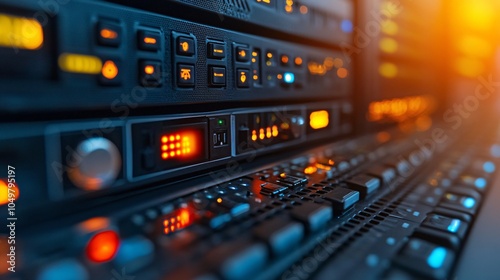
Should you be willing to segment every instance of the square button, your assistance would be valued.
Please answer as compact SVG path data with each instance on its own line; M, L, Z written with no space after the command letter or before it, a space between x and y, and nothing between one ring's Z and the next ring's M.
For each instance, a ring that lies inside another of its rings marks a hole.
M195 75L194 65L183 64L179 64L177 68L177 82L178 86L183 87L194 87Z
M161 38L160 32L156 31L150 31L140 30L138 33L138 48L142 50L153 51L157 51L160 49L161 41L160 42Z
M118 47L121 43L122 29L120 25L116 23L110 22L99 22L97 25L97 42L101 45L114 47Z
M250 57L249 48L247 47L238 46L236 49L236 60L240 62L248 62Z
M142 61L140 62L140 66L139 73L140 73L139 77L141 85L148 87L158 87L162 85L161 68L161 62L159 61Z
M249 83L250 77L249 79L250 74L250 70L246 69L237 69L237 76L236 74L237 80L237 87L240 88L247 88L249 87Z
M221 43L208 43L208 55L210 58L221 59L225 58L225 45Z
M177 54L180 55L187 56L191 56L195 54L195 48L194 39L192 38L186 37L182 37L182 36L177 38L176 42L177 46Z
M222 87L226 85L226 69L223 67L218 67L212 66L210 67L209 68L210 79L209 81L211 86L218 87Z

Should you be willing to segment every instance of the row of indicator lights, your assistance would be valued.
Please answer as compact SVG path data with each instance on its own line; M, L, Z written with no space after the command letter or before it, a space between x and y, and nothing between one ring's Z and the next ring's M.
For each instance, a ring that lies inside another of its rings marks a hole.
M192 220L191 215L188 209L181 209L177 211L177 212L170 216L165 218L163 221L164 231L165 234L169 234L177 231L190 225Z
M324 76L327 72L332 70L332 69L336 68L336 73L339 78L346 78L349 74L348 70L344 67L344 63L342 59L338 58L326 57L322 63L319 63L312 61L308 63L308 68L309 72L313 75Z
M164 160L178 156L188 155L192 153L192 148L191 144L192 140L189 136L182 136L179 134L174 135L167 136L167 135L161 137L162 146L161 147L162 153L161 155Z
M252 133L251 138L253 142L257 141L257 139L263 140L266 138L270 139L268 138L277 137L279 134L278 127L275 125L271 126L273 127L268 127L264 129L265 128L261 128L258 130L252 130Z

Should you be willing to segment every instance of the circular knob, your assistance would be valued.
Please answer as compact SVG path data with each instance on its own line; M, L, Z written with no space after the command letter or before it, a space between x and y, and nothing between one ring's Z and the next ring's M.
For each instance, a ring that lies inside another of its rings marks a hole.
M121 165L121 156L119 151L115 144L105 138L98 137L84 140L78 145L76 150L73 154L73 158L78 159L76 164L68 170L68 175L70 179L76 186L86 190L98 190L109 186L113 183L120 171Z

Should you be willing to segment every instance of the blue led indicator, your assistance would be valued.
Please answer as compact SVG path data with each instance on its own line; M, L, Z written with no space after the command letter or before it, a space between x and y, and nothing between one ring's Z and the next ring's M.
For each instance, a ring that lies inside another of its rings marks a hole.
M456 233L458 231L461 221L457 219L453 219L451 223L450 224L447 229L448 229L449 232Z
M492 173L494 172L496 168L495 169L495 164L493 163L494 162L488 161L483 164L483 170L488 173Z
M484 178L478 177L480 178L476 178L476 181L475 179L474 184L477 188L482 189L486 187L486 180Z
M440 268L443 264L446 257L447 252L445 248L441 247L436 247L431 253L427 259L427 264L432 268L436 269Z
M353 25L351 21L346 19L344 20L342 20L341 25L341 30L346 33L350 33L353 32Z
M475 200L475 199L469 197L465 199L464 199L462 203L464 207L469 208L475 207L474 206L476 201Z
M284 82L290 84L294 83L295 79L295 75L294 74L289 72L285 72L283 76L283 78Z

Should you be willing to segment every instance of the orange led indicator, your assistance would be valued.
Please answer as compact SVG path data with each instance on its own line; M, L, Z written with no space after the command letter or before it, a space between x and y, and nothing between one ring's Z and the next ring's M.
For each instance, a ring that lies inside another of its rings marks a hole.
M256 141L257 139L257 131L256 130L252 130L252 136L251 137L252 141Z
M337 71L337 76L340 78L346 78L348 75L348 70L345 68L339 68Z
M101 37L107 39L116 39L118 36L117 32L110 29L104 28L106 29L101 29L100 34Z
M303 14L307 14L308 12L308 7L304 5L303 4L300 8L300 13Z
M283 64L287 64L289 61L289 57L286 55L282 55L281 58L281 60Z
M310 167L306 167L304 170L304 173L308 175L313 174L317 172L317 167L313 166L308 166Z
M181 42L180 44L183 51L186 52L189 50L189 43L187 42Z
M144 71L146 74L150 75L154 74L155 71L154 66L150 65L146 65L148 66L145 66Z
M247 79L246 73L244 72L240 72L240 81L243 83L245 83Z
M187 80L191 79L191 70L186 68L181 68L180 76L182 78L180 79Z
M144 37L144 43L149 44L156 44L157 40L155 38L149 37Z
M310 121L310 127L313 129L319 129L327 127L329 123L329 115L328 111L324 110L319 110L321 111L315 111L311 113L309 117Z
M246 56L247 55L245 50L241 50L241 52L240 50L238 54L241 56L239 57L245 58Z
M111 230L107 230L98 233L92 237L87 245L86 250L86 254L89 260L96 262L106 262L112 260L118 250L120 244L120 240L118 234Z
M109 60L103 64L103 66L101 72L103 76L107 79L111 80L115 78L118 74L118 68L116 64L113 61Z
M296 62L294 63L298 66L301 66L303 62L303 61L301 57L296 57L294 62Z

